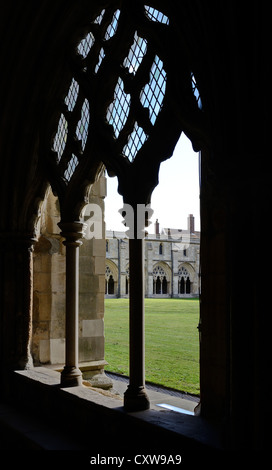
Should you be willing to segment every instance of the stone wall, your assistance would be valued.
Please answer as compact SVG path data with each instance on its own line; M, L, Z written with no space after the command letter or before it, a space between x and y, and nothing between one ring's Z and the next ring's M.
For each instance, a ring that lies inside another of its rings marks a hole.
M65 247L62 243L59 226L60 216L58 200L49 189L42 207L39 229L40 235L34 251L33 314L33 329L32 352L34 364L48 364L63 365L65 360ZM79 362L86 378L92 378L93 384L102 385L106 381L104 375L104 367L106 363L104 359L104 299L105 277L105 230L103 218L104 214L104 198L106 194L105 178L101 177L99 181L92 186L88 201L101 207L102 219L102 239L91 238L82 240L79 257Z
M57 224L60 220L58 200L49 189L41 211L40 228L40 236L35 246L33 262L34 266L33 299L33 330L32 351L34 363L44 363L61 364L64 362L65 346L65 250L60 234L60 230Z

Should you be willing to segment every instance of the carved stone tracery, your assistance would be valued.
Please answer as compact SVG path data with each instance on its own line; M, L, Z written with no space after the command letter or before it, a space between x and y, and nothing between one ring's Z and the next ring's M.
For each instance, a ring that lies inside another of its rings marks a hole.
M160 163L171 156L180 134L187 127L182 124L176 109L177 102L182 95L181 105L183 112L183 123L186 119L194 121L195 135L204 131L199 128L202 116L202 105L194 74L185 60L179 73L183 87L182 93L173 74L177 74L171 25L171 19L164 12L140 2L125 2L115 1L100 10L89 23L87 32L77 45L71 60L73 77L63 102L52 150L49 156L50 181L60 200L63 219L68 220L74 210L73 220L78 220L84 200L84 193L88 184L93 181L98 170L104 163L109 174L118 176L120 194L124 196L124 201L132 205L139 203L149 203L152 191L158 182L158 174ZM166 124L168 129L165 135Z

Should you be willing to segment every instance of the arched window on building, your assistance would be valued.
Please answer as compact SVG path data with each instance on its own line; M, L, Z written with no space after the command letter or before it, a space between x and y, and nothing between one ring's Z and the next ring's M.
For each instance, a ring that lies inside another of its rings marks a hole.
M169 293L168 292L168 286L167 277L165 272L163 268L159 265L157 265L153 270L153 294L160 295Z
M164 244L160 243L159 248L159 255L163 255L163 245Z
M179 268L178 274L179 278L178 283L178 293L181 294L190 294L191 292L191 283L190 276L187 270L184 266L183 266Z
M129 293L129 268L127 268L126 271L126 287L125 292L127 296Z
M115 293L115 288L113 275L109 267L110 266L106 266L105 279L105 295L114 295Z

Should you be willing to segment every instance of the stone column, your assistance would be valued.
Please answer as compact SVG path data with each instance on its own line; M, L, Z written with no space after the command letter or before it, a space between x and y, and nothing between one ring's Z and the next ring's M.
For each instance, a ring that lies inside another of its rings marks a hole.
M136 411L148 409L150 404L145 388L145 350L144 327L144 239L129 239L130 286L130 308L129 317L130 357L129 361L130 367L130 375L129 384L124 396L124 406L127 411Z
M21 271L23 282L22 302L21 329L20 356L18 364L21 369L27 369L33 367L33 361L31 353L32 327L33 301L33 253L34 245L37 240L33 237L26 236L19 240L19 245L21 248L21 254L20 258L21 262ZM19 281L17 285L20 285Z
M1 285L3 308L3 316L2 321L3 331L3 335L0 339L3 347L3 356L4 366L7 370L14 369L27 369L33 366L31 351L32 323L33 285L33 247L36 240L31 233L26 233L18 234L10 233L0 234L1 246L0 255L1 267L5 274Z
M81 385L82 383L82 374L78 366L78 337L79 307L79 246L82 244L81 239L84 234L85 224L80 222L64 223L60 222L59 226L61 230L61 234L65 239L64 244L66 247L66 333L65 356L65 366L61 374L61 387L67 387Z

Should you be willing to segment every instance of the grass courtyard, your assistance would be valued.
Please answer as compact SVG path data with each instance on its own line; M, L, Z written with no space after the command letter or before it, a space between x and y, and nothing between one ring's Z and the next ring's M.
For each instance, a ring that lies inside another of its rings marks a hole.
M199 337L197 327L199 320L199 301L194 299L145 299L145 333L146 355L146 380L158 384L195 394L199 394ZM109 364L106 369L120 374L129 375L129 304L128 299L105 299L105 358Z

